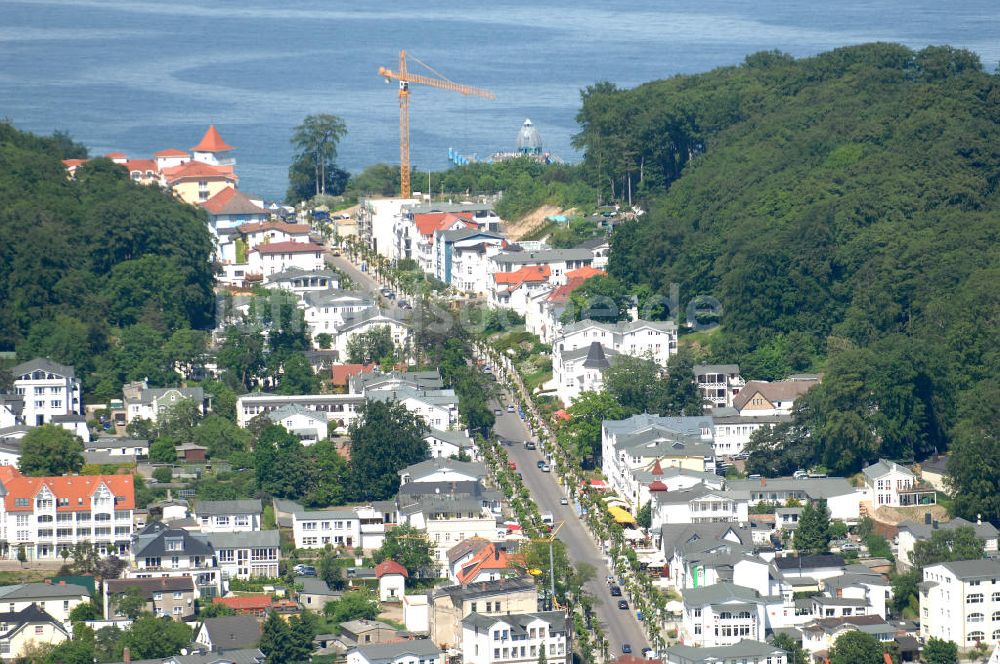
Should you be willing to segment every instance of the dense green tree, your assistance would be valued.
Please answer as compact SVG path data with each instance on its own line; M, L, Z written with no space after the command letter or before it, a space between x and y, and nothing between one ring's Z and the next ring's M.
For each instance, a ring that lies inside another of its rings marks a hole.
M278 393L288 395L316 394L319 390L320 381L306 357L300 353L295 353L287 358L282 365L282 372L279 382Z
M217 354L217 360L220 367L232 373L244 390L250 390L256 378L264 367L265 363L265 346L264 337L260 329L231 326L225 329L225 338Z
M623 406L609 392L583 392L573 403L568 410L571 417L569 421L561 425L557 433L558 441L567 449L574 450L581 460L588 458L595 460L599 458L601 453L601 429L603 420L622 419L632 413Z
M184 623L175 621L167 617L157 617L148 613L139 616L122 635L119 643L123 647L129 647L132 658L141 659L166 658L177 654L180 650L191 642L193 636L191 627Z
M169 437L181 442L189 442L193 439L196 428L203 418L202 405L191 398L183 398L162 409L158 415L155 432L158 437Z
M176 443L172 437L164 436L160 436L151 443L149 449L149 460L156 463L173 463L177 460Z
M648 530L652 524L652 500L648 501L641 507L636 516L637 523L640 527Z
M236 407L237 395L231 386L220 380L210 379L203 382L202 386L206 393L212 395L212 413L233 422L236 422Z
M338 557L334 550L327 550L321 555L317 564L317 574L319 578L326 582L331 589L338 590L342 590L346 584L346 580L343 567L338 562Z
M182 328L174 331L164 346L163 351L168 361L175 370L179 370L185 378L190 377L193 369L202 365L206 357L207 345L210 337L205 331Z
M745 450L749 455L745 465L748 473L761 475L765 477L778 477L791 475L797 470L810 468L815 454L815 445L804 428L792 422L781 422L772 427L762 427L753 433Z
M327 603L324 608L324 613L329 620L335 623L361 619L374 620L380 612L379 605L368 589L361 589L345 593L339 600Z
M974 521L980 518L985 521L1000 522L1000 442L997 437L1000 426L1000 382L990 380L979 383L970 392L979 396L966 405L955 428L948 468L947 482L953 494L955 515Z
M47 644L50 648L42 660L46 664L93 664L97 654L93 630L82 624L74 624L72 638L57 645Z
M299 499L308 488L311 469L304 448L300 440L281 426L273 423L262 432L255 445L253 458L258 490L278 498Z
M348 339L347 348L348 361L352 363L361 363L366 364L380 361L384 358L390 358L394 356L395 350L389 326L377 326L367 331L353 335Z
M930 637L925 644L922 653L923 660L928 664L957 664L958 660L958 653L957 646L954 642Z
M92 601L79 604L70 611L69 618L70 622L82 622L92 620L96 620L102 617L102 609Z
M892 594L892 608L901 616L903 611L909 609L915 612L919 609L919 584L923 579L921 570L917 568L905 573L896 574L891 580Z
M837 638L829 652L830 664L883 664L883 647L877 638L869 634L858 631L849 631L843 633Z
M276 611L271 611L264 623L258 647L265 656L267 664L286 664L293 661L288 657L294 648L291 630L288 624Z
M290 185L287 198L289 202L294 204L320 194L340 194L346 185L346 177L338 177L338 170L336 164L338 145L347 133L346 123L337 116L329 114L307 115L302 122L294 128L291 143L295 150L295 156L289 170ZM312 187L306 186L301 174L312 166Z
M236 453L246 451L250 440L250 435L246 430L239 427L233 422L216 414L209 414L196 425L192 431L191 436L194 442L208 448L208 453L212 458L225 459Z
M344 504L349 498L349 465L346 459L342 456L333 442L329 440L321 440L307 449L308 464L312 472L312 479L306 492L302 497L302 503L308 507L321 507Z
M659 405L657 412L662 415L677 416L694 416L703 414L704 410L703 400L694 379L694 358L688 350L683 349L668 360L667 375L663 401Z
M970 526L964 526L952 529L935 529L929 539L916 541L910 554L910 563L915 567L921 569L929 565L958 560L972 560L982 558L984 554L985 545L983 540L978 538L974 529Z
M626 284L612 276L599 275L586 281L572 292L561 317L562 322L567 323L588 319L611 323L630 319L628 313L629 309L633 304L633 300Z
M131 586L126 588L120 593L113 597L113 604L117 613L126 617L134 621L145 610L146 602L141 589L137 586Z
M395 494L398 488L398 472L408 466L421 461L427 457L427 444L424 437L429 428L420 417L408 411L401 403L368 400L349 429L350 439L350 476L353 485L351 493L354 500L383 500Z
M83 440L60 425L47 424L40 427L32 428L21 441L22 454L19 463L19 469L23 474L33 476L59 476L79 471L83 465Z
M382 546L374 553L374 560L378 563L387 559L395 561L405 567L411 577L417 576L420 571L431 566L433 562L433 547L426 534L410 526L404 525L393 528L387 532Z
M303 611L298 616L294 616L289 619L289 650L284 654L287 662L311 662L311 654L314 649L313 641L319 632L319 618L310 611Z
M830 539L830 513L825 500L820 500L814 504L810 502L803 508L794 537L795 546L801 555L813 555L827 552Z
M611 367L604 372L604 388L629 414L645 412L658 414L660 406L666 401L666 383L662 376L663 370L650 358L625 355L616 357Z

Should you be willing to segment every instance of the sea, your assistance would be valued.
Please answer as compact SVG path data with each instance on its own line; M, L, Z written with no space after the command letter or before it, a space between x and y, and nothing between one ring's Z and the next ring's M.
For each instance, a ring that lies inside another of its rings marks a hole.
M493 101L413 85L411 99L411 161L417 169L446 169L449 148L473 158L512 148L521 123L529 117L540 132L545 150L571 163L581 157L572 147L582 88L602 80L623 86L740 63L748 53L776 49L799 57L869 41L893 41L917 48L932 44L948 44L977 51L989 72L1000 62L1000 6L993 0L633 0L627 3L594 0L402 1L347 2L319 0L0 0L0 117L40 134L64 129L98 155L117 150L140 159L166 148L190 149L212 122L235 150L241 190L270 198L281 198L285 190L292 128L308 114L331 113L343 117L349 130L339 149L339 163L353 173L374 162L399 163L397 87L378 76L379 66L397 69L400 49L408 50L411 70L494 91Z

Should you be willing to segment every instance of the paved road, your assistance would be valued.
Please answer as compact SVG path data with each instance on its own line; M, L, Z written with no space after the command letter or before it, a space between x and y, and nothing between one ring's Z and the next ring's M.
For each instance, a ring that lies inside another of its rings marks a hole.
M588 591L595 599L598 617L603 625L610 641L610 654L612 658L620 655L622 643L629 643L637 656L648 644L633 610L621 610L617 608L617 599L610 596L605 576L610 573L598 547L575 512L573 505L562 506L559 501L564 495L553 473L543 473L537 466L537 462L543 458L540 451L526 450L523 445L513 444L506 448L510 460L515 462L532 497L538 505L540 512L552 512L555 522L566 521L557 535L566 545L568 555L575 562L585 562L593 566L596 572L595 579L586 585ZM533 440L526 426L515 413L507 413L505 407L503 414L497 418L496 434L502 438L515 441Z
M559 505L563 494L553 474L540 472L536 462L542 458L540 452L527 450L521 445L512 445L506 449L510 459L516 463L524 478L525 483L541 512L552 512L555 522L566 521L558 536L566 545L569 556L575 562L586 562L595 568L596 576L586 587L595 600L598 617L604 627L610 641L610 654L613 659L621 653L622 644L629 643L637 656L648 644L633 610L621 610L617 608L617 599L610 596L605 578L609 572L602 554L571 505ZM506 413L504 402L504 414L497 418L496 434L508 440L523 441L533 439L526 426L515 413ZM351 278L359 290L375 292L380 286L370 274L362 272L345 257L330 256L328 261Z

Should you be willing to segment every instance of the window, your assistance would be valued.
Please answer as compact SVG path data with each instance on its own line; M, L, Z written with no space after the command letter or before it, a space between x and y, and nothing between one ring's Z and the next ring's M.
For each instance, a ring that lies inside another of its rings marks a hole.
M984 595L981 593L975 593L967 595L966 600L966 604L972 604L983 603L984 599Z
M985 617L983 613L976 612L968 614L967 621L971 623L976 623L983 622Z
M995 602L1000 602L1000 592L994 592L992 595L992 601Z
M176 591L174 592L173 593L173 599L178 600L182 599L184 594L180 591Z
M30 500L27 498L15 498L15 507L30 507Z
M35 626L35 634L38 635L42 635L44 632L44 626L38 625L39 626Z
M1000 622L1000 611L997 611L992 614L991 620L994 622Z
M977 630L969 633L967 637L967 642L971 644L972 643L980 642L984 640L985 636L984 632Z

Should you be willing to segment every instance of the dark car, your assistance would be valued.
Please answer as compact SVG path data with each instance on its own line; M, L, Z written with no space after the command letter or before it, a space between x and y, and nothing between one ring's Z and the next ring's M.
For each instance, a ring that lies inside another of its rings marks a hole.
M623 599L622 599L618 601L617 605L619 609L624 610L628 610L629 606L627 601Z
M545 465L545 461L544 460L541 460L537 461L536 465L539 469L543 467Z
M625 642L622 646L622 653L624 654L628 654L632 653L632 648L630 644Z
M525 445L525 449L530 450L534 450L536 449L536 445L534 442L530 441L526 441L524 445Z
M621 588L617 585L610 585L610 592L611 596L616 597L621 597L622 593Z

